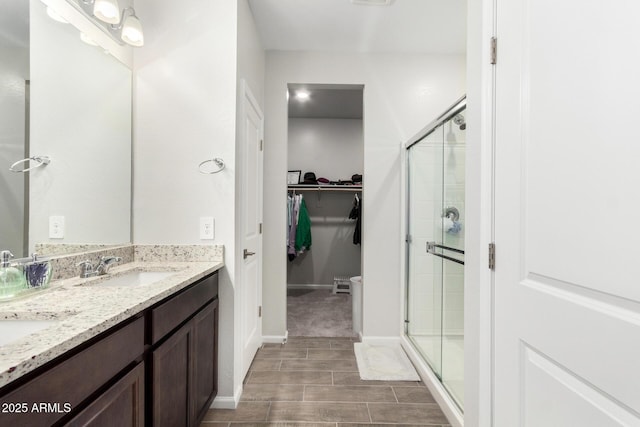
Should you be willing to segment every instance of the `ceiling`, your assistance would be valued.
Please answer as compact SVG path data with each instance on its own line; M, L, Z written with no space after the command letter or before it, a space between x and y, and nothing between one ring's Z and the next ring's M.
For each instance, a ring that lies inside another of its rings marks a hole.
M350 52L464 54L466 46L466 0L393 0L389 6L355 5L351 0L248 0L265 49L270 50Z
M362 119L363 115L363 85L319 85L289 84L288 118L326 118L349 119ZM309 98L305 100L298 99L295 95L300 90L309 93Z

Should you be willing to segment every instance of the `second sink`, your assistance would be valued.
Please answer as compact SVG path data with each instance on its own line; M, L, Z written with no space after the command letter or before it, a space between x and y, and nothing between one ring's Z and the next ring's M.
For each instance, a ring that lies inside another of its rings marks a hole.
M88 285L100 287L128 287L153 284L154 283L162 280L177 273L174 271L145 271L136 270L111 276L105 279L87 282L87 283L81 285Z

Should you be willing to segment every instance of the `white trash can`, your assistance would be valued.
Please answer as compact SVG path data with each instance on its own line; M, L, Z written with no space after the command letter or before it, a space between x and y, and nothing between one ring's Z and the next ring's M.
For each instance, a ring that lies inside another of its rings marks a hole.
M352 315L353 331L356 333L361 335L362 331L362 276L355 276L350 278L351 285L352 307Z

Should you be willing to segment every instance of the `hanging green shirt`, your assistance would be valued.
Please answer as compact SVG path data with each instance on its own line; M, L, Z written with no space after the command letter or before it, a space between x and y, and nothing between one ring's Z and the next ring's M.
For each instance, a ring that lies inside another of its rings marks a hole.
M311 234L311 224L309 215L306 206L305 200L301 199L298 217L298 222L296 231L295 242L295 249L297 253L310 249L312 241Z

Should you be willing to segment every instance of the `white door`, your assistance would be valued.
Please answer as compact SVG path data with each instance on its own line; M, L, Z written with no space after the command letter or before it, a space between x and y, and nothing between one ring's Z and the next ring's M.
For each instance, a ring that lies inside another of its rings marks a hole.
M498 55L496 69L495 241L496 245L494 343L494 425L500 427L529 426L587 427L640 426L640 228L638 224L640 203L640 3L636 0L497 0Z
M241 328L243 351L243 376L246 375L255 354L262 341L261 317L262 291L262 192L262 181L263 159L262 147L263 129L263 116L258 104L245 81L242 81L242 124L241 142L239 154L242 162L240 197L241 210L240 214L242 235L241 239L242 279L240 296L241 312Z

